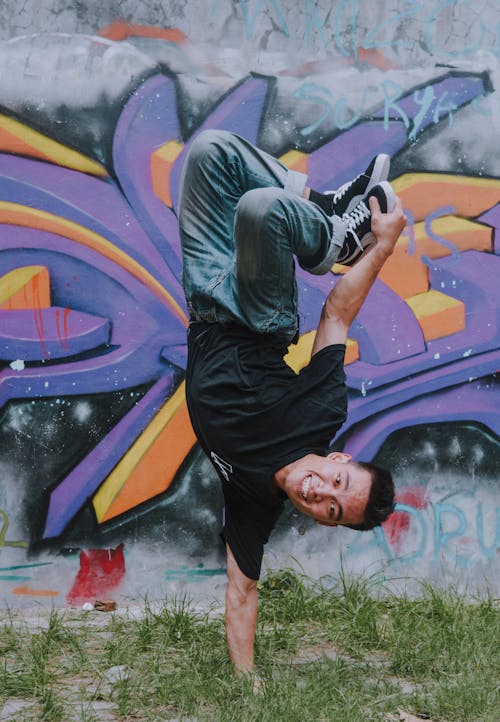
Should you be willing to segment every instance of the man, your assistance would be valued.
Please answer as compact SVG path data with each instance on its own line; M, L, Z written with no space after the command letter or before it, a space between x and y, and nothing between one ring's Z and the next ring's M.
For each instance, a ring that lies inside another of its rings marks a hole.
M400 202L387 182L389 159L384 155L377 156L364 173L334 193L321 194L307 188L305 175L285 169L279 162L234 134L216 130L201 132L192 145L182 173L179 218L184 264L183 282L190 316L186 386L188 407L196 436L221 478L225 504L222 535L227 549L226 629L230 655L237 673L252 672L257 612L257 582L265 543L287 499L320 524L368 529L383 521L393 510L394 489L389 472L352 461L348 453L327 453L328 446L346 418L346 392L343 365L347 332L384 263L392 251L405 222ZM297 295L294 256L302 267L314 274L327 273L336 260L352 266L330 292L323 307L309 364L296 375L283 360L288 346L298 335Z

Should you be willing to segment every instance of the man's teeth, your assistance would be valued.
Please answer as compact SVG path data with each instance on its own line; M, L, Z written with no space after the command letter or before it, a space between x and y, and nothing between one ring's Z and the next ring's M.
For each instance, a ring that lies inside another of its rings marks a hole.
M312 480L311 476L307 476L304 480L302 484L302 494L303 498L307 501L307 497L312 481Z

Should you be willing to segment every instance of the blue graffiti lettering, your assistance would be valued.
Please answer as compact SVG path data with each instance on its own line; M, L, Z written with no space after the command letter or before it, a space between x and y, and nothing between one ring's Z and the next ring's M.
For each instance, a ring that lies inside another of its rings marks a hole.
M357 60L358 58L358 0L342 0L335 14L334 25L334 35L336 47L345 58L352 56ZM351 12L349 25L351 38L351 51L347 48L344 42L343 35L341 28L341 21L344 10L351 4Z
M423 32L425 42L429 51L433 54L448 58L456 58L463 55L469 55L475 52L481 48L485 37L486 29L483 19L480 20L480 37L476 42L472 42L468 47L464 47L459 50L453 51L448 51L443 48L435 41L434 36L436 29L439 25L438 19L443 10L452 7L455 12L457 7L463 0L442 0L434 9L427 20ZM452 36L452 31L448 33Z
M494 48L493 49L496 55L500 54L500 22L498 22L496 28L496 44Z
M471 104L471 108L476 112L484 116L491 117L493 114L491 107L487 107L482 103L486 100L488 96L482 93L481 95L472 99Z
M404 214L407 220L406 226L402 234L403 235L408 237L408 255L414 255L416 251L415 224L414 216L411 210L404 208Z
M408 136L410 140L414 140L418 132L422 126L435 98L435 92L433 86L427 86L419 92L418 89L414 91L413 98L416 104L420 106L420 110L419 111L413 120L413 126L411 131Z
M394 26L398 29L404 19L418 14L423 7L423 3L418 0L409 0L408 4L414 7L410 7L406 10L401 12L393 12L380 23L370 30L365 37L362 43L363 49L375 49L383 47L411 47L414 41L396 40L376 40L377 36L388 27Z
M324 108L324 110L320 118L309 125L300 129L300 135L308 135L314 132L326 119L332 111L332 105L329 100L318 94L323 93L330 94L330 90L311 82L303 83L294 93L292 97L309 101L317 104Z
M374 531L374 535L377 546L381 549L386 559L390 560L394 558L392 551L387 541L387 539L381 527L375 527L373 531Z
M438 235L432 228L432 222L437 219L449 215L454 215L457 208L450 206L440 208L429 214L425 220L425 229L428 236L430 238L439 244L450 250L453 259L452 263L457 263L460 259L460 255L458 250L454 243ZM439 265L438 261L430 259L427 255L423 254L421 257L422 262L431 267Z
M476 518L477 528L478 542L481 550L488 559L491 559L495 557L500 549L500 508L496 509L495 537L493 542L490 546L486 546L485 542L483 506L480 502L477 507L477 514Z
M467 527L467 523L466 518L463 512L455 506L447 503L436 503L434 507L434 549L433 560L436 561L440 559L442 551L447 551L446 546L450 540L461 536L465 531ZM447 514L453 515L459 524L453 529L449 531L443 531L443 526L442 517Z
M400 85L393 81L389 80L385 80L382 84L384 99L384 128L386 131L389 127L389 121L391 113L391 110L398 114L402 119L406 129L410 128L410 121L406 112L395 102L401 98L403 91Z
M335 104L333 115L334 125L341 130L348 129L354 125L363 117L364 113L366 97L368 92L368 88L365 88L362 95L361 106L359 112L352 111L350 118L346 119L346 108L347 100L345 96L342 96Z
M404 96L405 90L393 80L384 80L381 87L384 101L384 117L383 126L385 131L389 130L391 121L399 116L408 132L408 139L413 142L421 130L429 124L431 117L433 123L437 125L448 113L449 127L453 125L454 112L459 108L447 91L437 98L433 84L414 90L412 97L419 110L412 119L398 101ZM316 103L320 106L321 114L315 121L299 129L302 136L313 134L331 115L335 127L340 130L346 130L364 118L366 114L367 98L371 88L364 87L358 107L351 110L348 96L343 95L333 102L331 89L310 81L302 83L292 97ZM472 109L483 115L491 115L491 111L475 101L484 101L485 94L471 102ZM433 111L433 103L437 103Z
M333 104L329 98L324 96L331 96L331 91L327 88L316 84L312 82L305 82L295 91L293 97L301 100L305 100L319 105L321 110L321 115L313 122L306 126L299 129L301 135L306 136L315 132L321 124L325 122L329 116L333 116L333 122L336 128L343 130L350 128L362 119L364 115L367 95L369 91L366 87L363 91L359 110L348 110L348 102L347 97L343 95ZM350 112L350 116L346 117L348 112Z
M396 503L395 511L409 514L411 533L411 549L404 549L402 554L397 554L391 546L382 527L375 528L372 535L358 534L347 548L347 554L357 556L378 550L387 563L408 565L428 557L428 561L434 563L442 561L447 557L452 558L454 565L463 566L470 564L470 558L456 553L451 542L457 542L467 531L470 537L470 530L465 513L458 507L450 503L441 502L433 504L428 508L433 510L433 522L429 516L428 512L402 503ZM494 511L495 520L485 532L485 515L482 503L478 501L476 509L476 549L488 560L493 560L500 550L500 507ZM473 538L468 538L468 544L472 553ZM491 543L485 540L486 535L492 539Z
M306 41L307 47L311 48L313 45L313 33L319 32L320 40L324 50L326 50L328 44L325 37L324 27L325 23L325 18L321 19L320 17L314 0L306 0L305 10L306 16Z
M425 519L421 511L409 505L398 503L395 506L395 510L401 512L405 512L418 521L420 529L419 535L420 541L418 546L415 551L409 554L398 557L398 561L408 563L416 560L422 557L425 551L427 536Z
M457 110L458 108L454 101L450 98L449 94L446 90L438 100L437 106L434 112L433 121L436 125L448 112L449 127L452 127L453 123L453 112Z
M267 0L257 0L257 4L252 17L250 17L249 10L249 0L239 0L239 5L241 6L243 19L245 26L247 37L250 39L253 35L257 18L264 8L267 8ZM280 30L287 36L289 36L288 28L279 0L270 0L271 5L274 10L276 18L279 24Z
M471 29L472 38L468 44L468 37L463 33L463 46L450 51L444 47L446 39L439 36L440 27L447 27L446 38L461 36L450 25L458 17L460 22L460 6L466 7L470 0L438 0L426 13L426 4L421 0L406 0L404 9L384 14L381 21L368 29L361 38L360 13L362 6L359 0L342 0L338 3L330 22L332 11L328 9L323 17L318 10L316 0L305 0L302 13L293 13L294 21L304 16L305 26L304 30L307 47L313 47L317 37L324 51L332 43L327 34L331 27L335 49L345 58L352 58L357 62L359 58L359 48L366 50L375 50L387 48L412 48L417 41L431 54L448 59L455 59L462 56L469 56L488 45L496 55L500 55L500 23L488 30L485 20L480 16L478 26ZM241 15L247 38L254 37L258 17L263 13L271 14L278 28L287 38L291 36L280 0L237 0L236 4L241 8ZM411 18L418 18L423 28L421 37L416 38L411 35L409 30ZM211 0L209 16L213 18L219 7L219 0ZM451 19L446 24L443 15L448 9ZM492 43L488 43L488 32L496 36ZM232 5L229 0L225 0L226 4Z

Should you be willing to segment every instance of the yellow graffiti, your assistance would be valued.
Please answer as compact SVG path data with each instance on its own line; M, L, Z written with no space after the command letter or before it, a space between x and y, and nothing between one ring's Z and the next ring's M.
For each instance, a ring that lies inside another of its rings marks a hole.
M175 300L156 279L135 260L104 237L75 222L60 217L51 213L19 204L0 200L0 223L3 223L25 227L35 228L59 235L90 248L116 263L145 285L170 308L173 313L183 324L187 326L187 316Z
M311 354L314 341L316 334L316 330L312 330L302 335L296 345L292 345L288 348L288 352L284 359L287 364L297 373L308 364L311 358ZM359 349L357 340L347 338L346 345L345 365L352 363L359 358Z
M0 150L33 157L52 162L64 167L97 176L105 177L109 174L101 164L70 148L30 128L24 124L12 118L0 114Z
M118 463L95 495L93 502L98 521L101 522L117 514L118 507L122 511L132 508L166 490L172 481L182 461L195 443L195 437L189 420L185 398L185 385L183 381L172 397L168 400ZM117 497L127 486L126 500L122 499L121 503L117 503Z
M27 548L29 543L22 541L6 541L7 529L8 531L9 523L8 515L0 508L0 518L2 522L2 526L0 529L0 547L8 547Z

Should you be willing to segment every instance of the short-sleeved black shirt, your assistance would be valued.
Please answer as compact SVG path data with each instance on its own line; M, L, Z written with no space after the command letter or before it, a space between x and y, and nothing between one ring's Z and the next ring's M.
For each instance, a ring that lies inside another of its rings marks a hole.
M186 393L189 412L195 433L202 447L213 463L222 482L225 504L223 537L230 547L242 572L249 578L259 579L264 544L282 510L286 495L273 484L274 472L309 453L323 454L345 419L347 407L344 369L345 344L331 345L315 354L308 365L297 374L282 360L286 350L275 335L258 335L238 324L192 323L189 330Z

